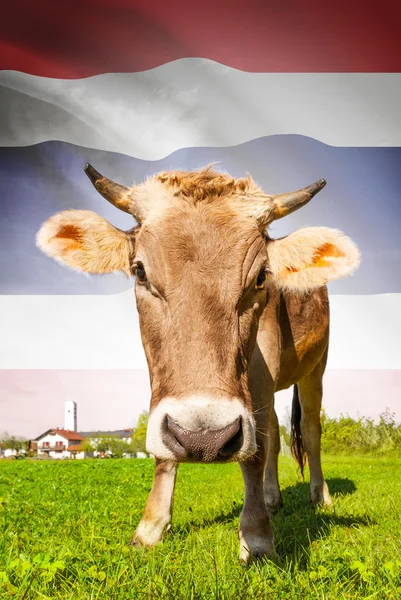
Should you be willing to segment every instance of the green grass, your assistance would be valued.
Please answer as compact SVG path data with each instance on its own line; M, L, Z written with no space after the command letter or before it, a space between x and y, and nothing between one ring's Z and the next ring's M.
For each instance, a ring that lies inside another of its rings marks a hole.
M0 461L0 598L114 599L243 599L247 598L274 599L395 599L401 596L401 458L329 457L324 457L324 470L335 502L332 509L311 509L307 502L308 485L299 481L293 459L280 458L280 474L285 506L273 519L278 557L273 561L263 560L246 568L239 564L237 532L243 494L242 479L238 465L182 465L179 470L172 530L155 550L137 550L126 545L141 515L152 482L153 464L151 460L72 461L68 462Z

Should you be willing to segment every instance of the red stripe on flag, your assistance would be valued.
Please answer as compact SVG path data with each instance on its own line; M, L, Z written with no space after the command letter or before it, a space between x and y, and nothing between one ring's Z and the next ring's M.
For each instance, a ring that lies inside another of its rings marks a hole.
M317 0L263 0L202 0L196 3L185 0L66 0L40 0L14 0L2 3L0 11L0 69L17 70L43 76L62 78L80 78L106 72L131 72L149 69L176 59L188 57L208 58L239 69L256 72L401 72L401 2L394 0L375 2L340 0L330 3Z

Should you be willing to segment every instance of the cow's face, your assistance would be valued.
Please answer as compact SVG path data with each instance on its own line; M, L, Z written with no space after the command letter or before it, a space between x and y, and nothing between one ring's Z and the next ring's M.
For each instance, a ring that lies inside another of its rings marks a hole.
M229 208L205 202L204 206L184 205L169 210L162 216L144 225L138 235L134 263L136 270L136 295L143 343L151 376L152 398L147 440L148 450L159 457L203 461L244 459L256 450L251 400L247 382L248 365L255 343L259 317L266 303L266 277L267 257L266 244L255 223L231 212Z
M255 345L259 319L268 301L271 288L286 288L301 292L323 285L329 280L349 273L356 265L358 256L355 246L339 232L322 228L305 229L280 240L270 240L263 232L268 222L297 208L296 194L274 197L264 195L251 180L236 180L209 170L198 173L164 173L134 189L124 188L104 179L89 166L88 174L100 192L115 204L136 216L140 226L129 232L119 231L96 214L85 211L67 211L54 216L45 223L38 235L38 244L46 253L71 266L92 273L110 272L120 269L128 275L136 273L136 296L143 344L149 367L152 392L146 449L160 459L206 462L244 460L256 451L256 438L252 402L248 387L248 366ZM298 193L298 205L307 202L325 183L319 183Z

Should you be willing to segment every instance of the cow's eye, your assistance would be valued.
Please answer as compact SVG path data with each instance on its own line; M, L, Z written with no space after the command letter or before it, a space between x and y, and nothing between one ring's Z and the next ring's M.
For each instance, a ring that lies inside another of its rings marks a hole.
M262 288L265 282L266 278L266 269L264 266L259 273L256 282L256 288Z
M138 262L136 266L135 272L137 279L139 283L143 284L147 282L147 277L146 272L142 263Z

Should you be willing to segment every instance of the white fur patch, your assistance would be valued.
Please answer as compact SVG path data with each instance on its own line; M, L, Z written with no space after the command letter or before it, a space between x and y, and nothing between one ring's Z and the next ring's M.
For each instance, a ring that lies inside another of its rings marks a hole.
M174 490L176 473L176 469L172 469L161 474L162 482L159 486L158 501L156 506L154 506L152 513L148 519L143 518L138 525L133 538L133 544L151 547L160 542L165 532L169 529L172 515L172 505Z
M243 446L233 457L233 461L240 461L254 454L256 450L255 424L253 416L245 407L239 399L223 399L198 396L191 396L185 399L179 400L172 398L164 398L150 415L147 431L146 446L148 452L161 459L176 460L170 449L165 446L162 439L162 424L167 414L183 428L190 431L196 431L200 429L215 430L224 428L240 417L242 418Z
M275 552L274 539L265 536L255 535L246 535L240 530L239 534L240 546L239 558L241 562L247 565L251 562L252 558L261 558L264 556L270 556Z
M328 281L350 276L360 264L360 251L354 242L340 231L323 227L311 227L299 230L282 239L269 242L267 247L269 259L269 265L277 286L284 289L302 292L327 285Z
M134 537L134 543L139 546L152 547L158 544L162 539L163 535L167 528L170 522L170 517L166 515L166 519L159 518L154 522L141 521L138 526L135 532Z
M140 223L148 222L159 216L172 205L173 191L159 181L154 177L149 177L146 181L132 188L132 192L133 200L131 206L132 212Z

